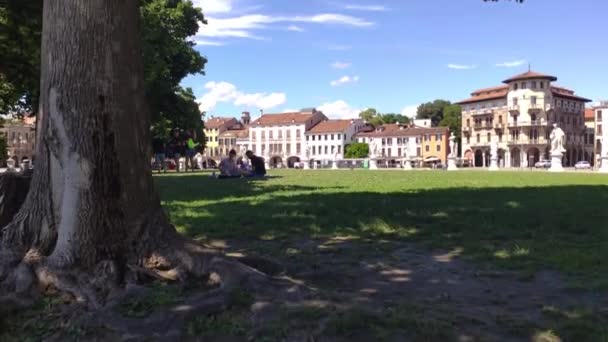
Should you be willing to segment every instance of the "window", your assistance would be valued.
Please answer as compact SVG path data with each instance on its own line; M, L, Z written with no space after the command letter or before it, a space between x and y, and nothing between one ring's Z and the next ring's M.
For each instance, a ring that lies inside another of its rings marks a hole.
M436 151L439 152L441 151L441 145L436 145Z
M312 141L315 141L315 137L317 136L313 135L312 137Z
M311 136L306 136L306 141L309 141L310 137Z
M284 131L280 130L278 132L278 138L281 139L282 139L283 132Z
M390 156L392 155L391 150L391 148L389 148L387 149L388 153L387 156L391 157Z
M298 143L296 145L296 154L300 154L301 152L301 145L302 144Z
M316 146L313 146L312 149L312 155L315 155L316 153Z
M331 146L331 153L334 154L335 152L335 146Z
M286 138L289 138L287 139L291 138L291 133L290 135L291 131L290 129L287 129L286 134Z
M296 137L301 137L300 131L301 133L300 129L297 129L296 132Z
M441 141L442 139L442 138L441 134L436 134L435 139L437 141Z
M536 105L537 101L537 97L535 96L531 96L531 103L532 105Z
M597 112L597 119L598 121L602 120L602 112L603 111L599 110Z
M499 115L498 120L498 122L502 124L502 115Z
M526 82L522 82L521 88L523 89L527 89L527 83Z
M255 140L256 138L256 131L254 130L251 131L252 137L252 139Z
M346 140L346 134L343 134L343 139Z
M317 136L317 137L320 142L322 140L322 136L320 135Z
M514 86L514 90L518 90L518 83L515 83Z
M255 154L257 152L257 148L256 144L252 144L252 150Z
M327 133L324 137L325 141L328 141L328 136Z
M487 133L487 142L491 142L491 133Z
M430 151L430 147L431 146L427 145L425 147L426 152L429 152Z
M392 138L387 138L387 143L388 145L392 145Z
M288 143L286 146L286 152L287 154L291 154L291 145Z
M544 89L544 82L541 81L540 84L540 89Z
M502 135L503 137L502 133L499 133L498 136L498 141L501 142L502 142Z
M531 87L532 89L536 89L536 81L532 81L531 83Z
M261 134L261 139L264 140L265 140L265 131L262 131Z
M273 139L273 132L271 129L269 132L269 139Z
M477 134L476 137L477 143L480 143L480 134Z
M324 153L327 154L328 154L328 146L325 146L324 149Z
M386 142L385 138L382 138L382 144L383 146L386 145Z
M466 126L469 127L470 127L470 120L468 117L466 120Z
M512 100L512 104L513 106L517 106L518 104L518 98L513 98Z
M402 149L400 148L397 149L398 153L398 157L401 157L403 155L401 153Z
M341 147L339 144L337 147L337 151L338 153L342 153L341 148Z
M334 134L331 134L331 140L334 140Z

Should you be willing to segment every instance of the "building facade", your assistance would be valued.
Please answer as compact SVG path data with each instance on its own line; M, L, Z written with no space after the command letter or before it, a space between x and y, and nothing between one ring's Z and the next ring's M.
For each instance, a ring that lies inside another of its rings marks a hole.
M352 119L348 120L325 120L320 122L305 133L306 140L305 144L308 151L308 161L317 162L332 160L340 160L344 159L344 154L345 146L352 142L356 133L364 126L363 120L359 119Z
M584 142L585 149L584 154L584 160L588 161L592 166L596 165L595 160L596 162L595 154L596 156L595 145L595 126L595 112L593 108L586 108L584 116L585 127Z
M243 112L241 116L241 121L233 122L229 128L219 134L218 139L217 158L227 156L230 150L234 149L239 155L243 155L245 151L249 148L248 135L249 137L250 113L248 112Z
M595 151L596 165L600 165L600 158L603 156L608 156L608 147L606 146L608 139L608 101L602 101L599 105L593 108L595 119Z
M264 157L268 163L270 167L292 167L294 164L306 159L305 150L306 144L305 133L315 126L328 118L323 113L313 108L308 108L298 112L275 114L264 114L250 125L249 130L249 139L250 149L256 154Z
M217 159L221 156L219 148L219 138L220 134L221 134L237 124L239 122L234 118L213 117L206 121L204 129L206 144L205 152L206 156L213 159Z
M7 155L0 158L3 166L8 158L15 160L17 166L24 160L27 159L31 161L35 160L36 127L35 122L35 118L24 118L26 119L6 122L0 129L0 134L5 137L7 145Z
M397 124L385 124L372 129L359 132L356 136L357 141L361 143L367 143L370 147L374 146L378 146L378 159L383 160L390 164L411 160L416 161L421 165L426 164L444 163L447 161L448 151L449 129L445 127L431 127L427 128Z
M474 91L469 98L458 103L462 106L462 144L463 158L478 167L489 166L490 160L490 144L495 140L498 144L498 158L500 167L533 167L535 163L543 159L549 159L550 141L549 137L555 122L566 133L566 150L563 162L564 166L572 166L578 161L584 159L585 146L584 142L585 130L584 118L585 104L591 100L575 95L574 91L553 85L558 78L530 71L502 81L505 85Z

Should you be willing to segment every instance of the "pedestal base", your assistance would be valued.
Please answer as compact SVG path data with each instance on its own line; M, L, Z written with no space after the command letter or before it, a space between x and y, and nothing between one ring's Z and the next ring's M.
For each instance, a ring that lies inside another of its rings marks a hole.
M562 163L563 154L559 153L561 154L552 154L551 157L551 165L549 169L547 170L550 172L563 172L564 170Z
M455 171L459 169L457 166L456 162L456 158L454 157L449 157L448 160L448 165L447 170L450 171Z
M377 162L376 160L370 159L369 164L369 169L373 170L377 170L378 169Z
M600 166L600 167L598 170L598 172L603 173L608 173L608 156L603 156L605 157L601 157Z
M412 170L411 162L412 161L408 160L406 162L405 160L404 169L405 170Z
M332 163L332 167L331 169L336 170L340 169L338 167L338 165L337 161L333 161Z
M497 171L499 170L498 163L498 159L492 158L491 161L489 169L489 171Z
M303 161L303 169L305 170L309 170L310 168L310 161L306 160L308 161Z

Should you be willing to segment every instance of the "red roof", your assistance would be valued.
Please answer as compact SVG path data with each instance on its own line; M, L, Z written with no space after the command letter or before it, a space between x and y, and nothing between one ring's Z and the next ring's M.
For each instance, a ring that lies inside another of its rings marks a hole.
M495 87L483 89L473 92L471 98L466 99L456 103L458 104L465 104L496 99L506 98L508 94L509 90L509 86L503 86L499 87Z
M360 137L385 137L408 136L419 136L427 134L435 134L440 133L446 135L449 133L449 129L446 127L433 127L429 128L413 127L408 127L403 125L397 124L387 124L379 126L376 130L364 132L360 132L355 136Z
M471 93L472 96L476 96L481 95L485 93L501 92L509 89L509 86L507 85L500 85L502 86L498 86L487 88L477 90Z
M212 118L206 121L205 124L205 129L216 129L222 127L226 124L227 128L228 128L237 123L237 120L234 118L220 117L216 117L218 118Z
M595 119L595 113L593 108L586 108L585 111L584 115L584 119L587 121L594 121Z
M340 133L345 132L354 121L352 120L325 120L316 125L310 129L307 133Z
M592 100L582 97L575 95L574 96L574 92L568 89L559 87L551 87L552 92L553 96L564 98L577 101L590 102L592 102Z
M320 112L317 111L313 112L294 112L290 113L270 114L265 114L253 122L252 125L259 125L263 126L270 125L276 125L299 124L303 124L314 117L315 115L319 114L324 115Z
M536 79L544 79L552 81L556 81L557 77L549 75L538 73L533 71L529 71L512 77L502 82L505 83L509 83L515 81L521 80Z

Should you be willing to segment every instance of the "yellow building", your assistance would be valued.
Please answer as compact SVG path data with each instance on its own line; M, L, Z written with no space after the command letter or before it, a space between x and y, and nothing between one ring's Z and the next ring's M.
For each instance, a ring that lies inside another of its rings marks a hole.
M213 117L206 121L204 130L206 142L206 155L213 158L215 157L219 157L219 151L218 149L219 145L218 141L219 135L238 123L238 121L234 118L229 118Z
M421 128L419 132L421 135L421 153L423 162L431 162L437 159L444 165L447 163L447 158L449 151L449 146L448 142L449 138L449 129L445 127L434 127L432 128Z

